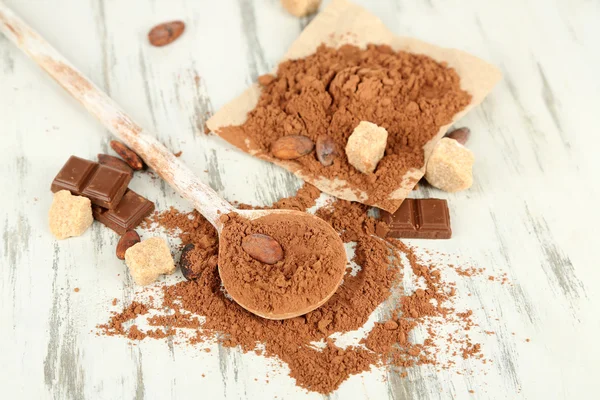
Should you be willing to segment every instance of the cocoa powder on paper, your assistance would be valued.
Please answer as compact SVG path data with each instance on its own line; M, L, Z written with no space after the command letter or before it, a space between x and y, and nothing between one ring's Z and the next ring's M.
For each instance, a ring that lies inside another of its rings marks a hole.
M368 121L386 129L388 138L384 156L373 174L362 174L349 164L345 154L339 154L330 165L324 166L312 152L296 159L303 174L347 181L347 186L366 192L372 204L385 205L385 201L393 191L402 186L402 178L409 169L424 167L423 146L436 135L441 126L450 123L454 115L466 107L471 99L471 95L461 89L459 75L444 63L440 63L427 56L394 50L388 46L369 44L365 50L352 45L345 45L337 49L321 45L314 54L301 59L288 60L279 64L276 75L261 79L262 91L257 105L248 115L244 125L224 127L219 134L245 150L248 137L254 150L269 154L272 144L282 137L292 135L303 135L316 143L320 136L325 135L333 139L337 149L344 149L349 136L360 121Z
M451 303L456 294L454 283L443 279L440 267L424 262L414 249L399 241L386 241L374 235L380 222L367 215L368 208L361 204L338 200L329 206L319 210L318 214L333 226L346 242L356 242L353 261L359 266L358 271L348 271L340 288L323 306L303 316L281 321L266 320L249 313L224 294L216 263L199 263L198 279L162 287L162 303L141 305L136 303L113 315L108 323L99 327L104 334L124 336L137 341L146 337L159 339L171 334L180 342L194 345L215 340L227 347L236 347L245 352L254 352L279 360L287 365L297 385L312 391L329 394L352 375L367 371L377 365L395 369L430 364L440 368L450 368L453 364L447 357L483 359L480 346L467 335L477 327L471 310L454 310ZM157 225L186 242L203 247L208 241L216 256L216 232L208 222L196 212L184 213L172 209L162 213L157 213L146 223L146 227ZM360 342L344 347L331 338L331 334L353 331L363 327L373 312L384 303L387 316L375 325ZM405 292L401 285L403 274L402 257L406 266L420 283L417 289ZM311 204L318 195L309 186L299 190L305 200L283 199L279 204ZM413 336L416 327L428 333L424 341L415 341ZM399 301L390 301L392 294L400 291ZM323 349L313 346L314 341L323 341ZM452 326L455 333L447 334L447 326ZM147 319L149 309L153 315ZM142 329L144 323L151 328ZM204 317L201 323L197 317Z

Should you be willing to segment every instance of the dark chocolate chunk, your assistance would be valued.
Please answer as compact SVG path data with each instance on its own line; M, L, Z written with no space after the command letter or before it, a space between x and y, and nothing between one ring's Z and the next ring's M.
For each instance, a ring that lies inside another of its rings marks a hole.
M81 194L90 199L93 204L110 209L114 209L119 204L123 197L131 178L129 174L123 171L115 169L106 165L99 164Z
M133 229L138 226L140 222L154 210L154 203L150 201L129 189L125 194L116 208L112 210L100 207L96 205L92 206L92 210L94 218L121 235L125 234L127 230Z
M57 192L61 190L68 190L75 195L80 195L89 179L98 166L97 163L74 156L71 156L53 180L51 187L51 192Z
M446 200L440 199L418 199L415 203L417 207L416 214L418 218L417 219L418 231L421 237L436 239L446 239L450 238L452 233L451 231L449 211Z
M60 190L68 190L73 194L87 197L91 200L92 204L111 209L115 208L122 198L131 179L131 175L121 170L116 169L74 156L71 156L52 182L51 189L54 193Z
M106 154L98 154L98 162L101 164L107 165L113 168L121 170L128 173L131 176L133 176L134 171L126 162L119 158Z
M384 220L388 223L390 230L387 235L389 237L393 237L414 238L418 237L417 226L415 219L415 199L405 199L404 201L397 211L393 214L386 213ZM397 236L395 235L401 231L402 236Z
M381 212L382 218L389 226L390 230L386 237L401 238L445 239L450 239L452 233L450 223L450 219L447 201L442 199L406 199L397 211L393 214L383 211Z

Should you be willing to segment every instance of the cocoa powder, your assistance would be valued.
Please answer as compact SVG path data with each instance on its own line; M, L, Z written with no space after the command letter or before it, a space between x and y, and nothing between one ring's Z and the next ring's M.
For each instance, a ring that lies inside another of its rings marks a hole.
M136 318L137 316L145 314L148 312L148 306L137 301L133 301L130 305L124 308L120 313L116 314L110 320L107 324L99 325L99 328L103 329L108 332L111 332L111 334L116 334L125 335L128 333L123 324L127 322ZM115 303L113 300L113 306Z
M319 189L312 185L306 183L297 191L296 195L287 198L283 198L275 202L272 206L266 208L285 209L303 211L314 206L321 193Z
M302 135L316 143L320 135L329 135L337 149L344 149L349 136L360 121L369 121L388 130L388 137L385 155L373 174L363 174L350 165L344 153L335 157L332 164L322 165L313 152L296 159L299 171L305 175L346 181L350 188L359 189L367 194L371 203L384 206L391 193L402 185L402 178L409 169L424 167L423 146L437 134L441 126L450 123L453 116L469 104L472 96L461 89L459 76L453 69L426 56L394 50L388 46L370 44L364 50L352 45L345 45L337 49L321 45L314 54L301 59L288 60L279 64L276 75L260 79L262 86L261 96L255 108L249 112L244 125L221 128L220 134L244 150L248 138L253 151L269 154L272 145L283 136Z
M291 210L304 211L316 205L316 200L321 196L321 191L314 186L305 182L298 190L294 196L283 198L275 202L271 206L259 207L262 209L286 209ZM234 202L238 209L254 209L255 207L244 203Z
M281 321L266 320L249 313L224 294L216 264L199 262L199 278L162 287L163 301L144 306L136 302L113 316L108 323L99 327L104 334L125 336L131 339L160 338L171 335L193 344L216 340L223 346L240 348L243 352L255 352L278 359L287 365L296 384L311 391L330 393L349 377L380 365L396 370L430 363L438 368L451 368L453 361L444 360L449 357L484 359L479 344L472 341L467 333L477 328L471 310L453 310L452 301L456 294L454 283L444 280L440 267L423 262L414 249L398 240L387 241L373 235L378 229L379 221L367 215L368 208L362 204L339 201L319 210L318 214L333 226L346 242L356 242L354 262L360 267L357 272L347 273L340 288L323 306L303 316ZM154 215L146 224L146 228L157 222L161 228L181 238L183 242L198 245L208 240L215 245L216 233L210 224L195 212L180 213L173 209ZM331 334L353 331L363 327L373 312L383 303L388 304L392 294L402 290L403 266L418 278L419 288L400 295L397 306L392 306L391 315L375 325L362 340L346 347L341 347L331 338ZM305 198L317 198L315 193L305 187L299 191L306 200L285 199L282 204L312 203ZM418 344L410 337L417 326L429 336ZM150 307L158 315L142 321ZM324 348L316 348L311 342L324 340ZM457 334L448 334L445 329L450 325ZM469 270L471 275L481 275L483 271ZM157 329L141 329L144 323ZM463 272L463 267L447 267ZM407 372L400 370L400 376L405 377ZM197 316L205 317L201 323ZM135 323L128 329L124 326Z
M346 259L343 247L339 245L339 238L324 222L316 218L299 216L294 214L272 214L250 221L232 212L222 218L226 220L220 239L220 273L228 293L247 309L264 316L275 317L288 314L297 314L299 310L312 310L330 296L337 287L345 271ZM259 261L242 248L242 240L252 234L268 235L283 248L284 257L272 265Z

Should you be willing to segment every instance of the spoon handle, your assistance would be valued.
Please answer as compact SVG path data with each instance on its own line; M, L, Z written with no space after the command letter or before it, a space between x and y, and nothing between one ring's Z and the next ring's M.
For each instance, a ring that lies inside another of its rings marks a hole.
M147 165L153 169L183 197L189 200L198 211L220 231L221 227L219 216L233 211L233 207L208 186L202 182L176 157L163 145L133 120L106 94L85 77L56 50L0 1L0 30L86 108L91 114L95 115L106 128L143 158Z

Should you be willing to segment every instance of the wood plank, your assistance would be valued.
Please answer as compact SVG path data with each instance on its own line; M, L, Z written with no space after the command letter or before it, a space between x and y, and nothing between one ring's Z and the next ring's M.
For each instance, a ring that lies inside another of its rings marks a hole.
M407 379L377 369L350 379L328 398L414 399L471 398L593 398L600 350L594 345L600 324L595 308L600 302L596 283L600 278L594 253L600 223L597 150L600 140L594 128L600 96L598 36L600 11L593 2L491 1L416 2L400 0L360 1L397 33L468 51L500 66L506 76L489 99L461 122L474 131L469 146L476 154L475 185L467 193L447 194L424 187L415 195L448 198L455 235L449 242L414 242L417 246L458 256L496 275L506 272L512 285L496 285L483 278L460 279L458 308L472 308L482 329L496 332L492 335L471 334L491 362L483 366L467 360L457 367L473 369L472 375L421 368L411 370ZM95 326L109 317L113 297L121 304L131 302L137 293L123 263L113 257L117 236L98 224L81 237L58 242L49 235L46 219L51 199L48 188L53 176L71 153L90 158L109 149L107 133L52 81L0 35L0 172L0 185L8 193L0 198L0 363L11 366L0 374L0 393L7 398L149 398L171 399L203 395L209 398L325 398L296 388L284 369L271 360L211 344L211 353L161 340L132 345L121 338L96 337ZM158 133L159 139L174 151L183 150L182 158L201 179L228 199L263 205L293 193L301 183L287 172L239 152L222 141L201 133L207 117L274 65L310 18L298 19L284 13L276 0L170 1L131 0L126 2L79 0L25 2L8 0L8 4L135 118ZM156 201L158 209L190 207L166 185L142 173L132 180L133 189ZM162 49L145 45L146 30L157 23L179 17L187 21L186 33L174 44ZM376 312L373 321L389 312L389 304Z

